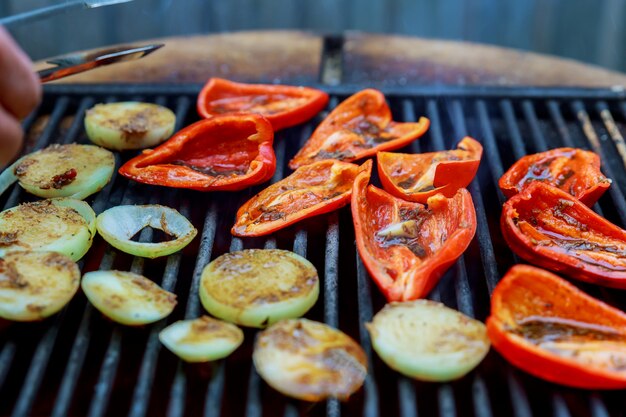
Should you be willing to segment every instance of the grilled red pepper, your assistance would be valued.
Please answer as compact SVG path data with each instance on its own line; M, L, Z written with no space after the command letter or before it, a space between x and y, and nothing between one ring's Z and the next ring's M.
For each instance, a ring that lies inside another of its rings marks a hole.
M251 84L238 83L218 78L211 78L203 88L200 93L197 100L197 111L202 117L207 118L222 114L243 113L255 113L264 115L271 123L275 131L302 123L313 117L328 104L328 93L313 88L281 85Z
M356 177L352 194L351 206L358 251L368 271L380 289L389 301L408 301L426 296L444 273L466 249L474 235L476 228L476 215L471 197L467 189L459 189L451 199L438 194L428 199L427 206L417 203L401 200L372 185L368 186L369 175L362 173Z
M499 186L507 198L514 196L530 183L536 181L546 182L567 192L580 200L588 206L592 206L610 186L611 180L605 177L600 171L600 157L592 152L574 148L560 148L523 157L513 164L505 174L499 179Z
M138 182L149 184L206 191L226 190L230 191L239 190L267 181L272 177L276 167L276 160L272 146L273 140L273 131L269 122L262 116L254 114L242 114L240 115L225 115L199 121L178 132L167 141L153 150L146 150L136 157L130 160L119 169L119 173Z
M406 145L424 134L429 126L429 120L423 117L416 123L401 123L392 121L392 116L383 94L379 91L372 89L366 89L355 94L341 103L322 121L302 148L290 162L289 166L293 169L324 159L336 159L346 161L353 161L373 155L379 151L396 149Z
M410 201L425 203L430 196L441 193L449 198L453 196L459 188L465 188L473 179L478 169L482 153L482 145L471 137L465 137L459 143L456 150L417 154L406 154L386 152L377 152L377 163L379 176L384 189L392 195Z
M372 166L372 161L368 160L361 166L350 163L333 160L321 161L299 168L292 174L262 191L244 204L238 211L236 222L232 229L232 234L239 236L262 236L284 228L301 220L317 215L330 212L349 204L355 177L362 172L366 172L369 178Z
M626 389L626 314L589 296L559 277L544 270L526 265L515 265L505 276L494 290L491 301L491 314L487 321L488 335L495 349L512 364L537 377L568 386L591 389Z
M520 193L513 197L504 204L501 220L501 226L504 237L514 252L529 262L554 271L561 272L579 280L617 288L626 288L626 231L611 223L594 212L581 202L566 192L557 188L541 182L533 182Z

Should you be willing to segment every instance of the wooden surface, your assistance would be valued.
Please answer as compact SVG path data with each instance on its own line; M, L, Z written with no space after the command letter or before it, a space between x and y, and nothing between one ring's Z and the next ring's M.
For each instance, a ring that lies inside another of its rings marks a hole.
M334 60L323 61L324 39L321 35L294 31L268 31L264 32L243 32L214 35L165 38L134 43L141 44L156 42L165 43L165 47L147 57L135 61L112 65L61 80L60 82L92 83L111 82L158 82L171 83L182 82L203 83L213 75L239 81L304 84L311 84L321 82L362 84L377 87L411 85L516 85L601 87L626 86L626 75L570 60L478 44L347 32L336 45ZM38 69L45 67L44 63L37 63Z

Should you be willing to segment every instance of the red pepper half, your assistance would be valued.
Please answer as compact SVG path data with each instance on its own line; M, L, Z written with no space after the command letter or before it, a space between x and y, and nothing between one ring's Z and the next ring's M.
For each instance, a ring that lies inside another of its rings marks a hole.
M276 161L272 146L273 140L273 130L269 122L262 116L254 114L242 114L238 115L225 115L199 121L178 132L167 141L153 150L144 150L141 154L125 163L119 170L120 174L139 182L149 184L206 191L226 190L231 191L240 190L269 180L275 171Z
M535 181L541 181L557 187L567 192L580 200L588 206L592 206L610 186L611 180L605 177L600 170L600 157L593 152L575 148L559 148L543 152L525 156L511 166L505 174L499 179L499 186L506 197L510 198L518 193L528 184Z
M389 301L408 301L426 296L445 272L466 249L474 235L476 228L476 215L471 197L467 189L459 189L452 198L447 198L440 194L430 197L427 202L427 206L417 203L401 200L380 189L368 184L369 175L362 173L356 177L352 194L351 206L358 251L368 271L380 289Z
M350 163L333 160L324 160L300 168L287 177L265 189L248 201L238 210L236 222L231 231L234 236L262 236L284 228L306 218L333 211L349 204L355 177L362 172L367 173L368 179L371 173L372 161L368 160L361 166Z
M604 219L571 195L557 188L541 182L534 182L504 204L501 220L501 226L504 237L513 251L529 262L547 269L563 273L580 280L602 285L619 288L626 288L626 231Z
M417 154L408 154L385 152L377 152L377 164L379 176L384 189L392 195L410 201L425 203L430 196L440 193L449 198L453 196L459 188L465 188L473 179L478 169L483 149L481 144L472 138L466 136L458 144L456 150L445 151Z
M396 149L408 144L425 133L429 126L428 118L421 117L417 123L402 123L392 121L392 116L383 94L379 91L372 89L365 89L353 95L338 105L322 122L316 129L303 147L289 163L290 168L295 169L319 160L330 159L336 159L346 161L353 161L373 155L379 151Z
M197 100L197 111L203 118L209 118L216 115L236 113L256 113L265 116L270 122L275 131L299 124L308 120L324 109L328 102L328 94L323 91L311 88L294 86L238 83L219 78L211 78L203 88L200 93Z
M551 273L541 269L525 265L516 265L507 273L494 290L491 301L491 314L487 321L487 332L494 348L512 364L535 376L556 383L579 388L594 389L617 389L626 388L626 314L584 293L571 284Z

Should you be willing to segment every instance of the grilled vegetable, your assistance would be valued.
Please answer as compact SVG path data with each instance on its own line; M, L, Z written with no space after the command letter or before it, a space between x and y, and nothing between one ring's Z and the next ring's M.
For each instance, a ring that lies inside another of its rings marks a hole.
M393 122L391 112L381 92L373 89L366 89L356 93L338 105L319 125L301 149L289 163L289 167L293 169L321 160L334 159L350 162L363 158L374 155L379 151L397 149L409 144L424 134L429 126L429 119L421 117L417 123Z
M367 363L364 351L355 341L342 332L321 323L304 319L280 321L258 334L253 353L253 360L258 373L270 386L288 396L308 401L321 401L329 397L334 397L345 400L362 386L367 373Z
M84 122L87 135L92 142L109 149L121 151L122 150L141 149L158 145L171 136L175 127L176 116L170 109L156 104L137 102L116 102L118 103L98 104L87 111Z
M371 335L373 348L387 365L405 375L416 379L428 381L448 381L460 378L476 367L489 351L489 341L484 324L468 317L439 303L428 300L416 300L409 302L388 304L374 316L372 323L367 323L366 326Z
M626 389L626 314L588 295L561 278L547 271L527 265L517 265L511 268L495 288L491 301L491 314L487 321L488 334L495 349L514 365L531 374L555 383L586 389Z
M275 131L299 124L313 117L326 106L328 99L328 94L320 90L311 88L282 85L252 84L238 83L218 78L211 78L203 88L197 98L197 111L203 117L208 118L218 115L236 113L257 113L266 117Z
M0 259L0 317L16 321L33 321L43 319L61 310L72 298L78 289L80 278L80 271L76 263L66 256L55 252L45 252L19 251L5 254Z
M95 214L89 205L83 201L66 198L39 201L23 204L4 211L0 213L0 256L4 256L6 252L28 250L60 252L75 261L79 260L90 248L95 232Z
M272 146L274 135L271 124L262 116L255 114L236 114L217 116L197 122L176 133L172 138L153 150L146 150L123 165L118 171L121 175L142 183L203 191L238 191L269 180L274 174L276 167L276 159Z
M43 198L67 197L81 200L102 189L110 180L115 167L115 159L111 151L95 146L74 144L62 145L54 144L44 149L22 157L0 175L0 195L17 180L22 187L30 193Z
M155 322L169 315L173 310L176 304L176 295L164 290L147 278L131 272L117 271L94 271L84 274L81 284L81 287L89 301L102 313L112 320L125 325L141 325Z
M225 358L240 346L244 338L243 332L235 325L206 316L191 320L177 321L161 331L159 335L160 341L171 351L182 359L188 362L205 362Z
M552 185L570 194L591 208L595 203L610 186L611 180L605 177L600 170L600 156L593 152L575 148L557 148L545 152L524 156L511 166L505 174L499 179L499 186L504 194L510 198L522 191L527 185L537 181Z
M159 205L126 205L113 207L100 214L96 220L97 230L106 241L114 247L124 252L137 256L152 258L168 255L182 249L193 240L197 233L197 229L182 215L174 209ZM157 243L136 242L130 239L147 226L161 230L172 236L176 239Z
M282 319L299 317L308 311L316 302L319 292L319 281L316 269L309 261L290 251L275 249L251 249L224 254L205 266L202 274L200 288L200 296L202 304L208 312L215 316L231 322L250 327L263 327Z
M453 196L459 188L464 188L472 181L477 172L482 154L482 145L471 137L465 137L457 144L457 149L453 150L418 154L406 154L386 152L378 152L377 157L378 173L384 189L391 194L399 198L420 203L426 203L427 199L435 194L440 193L449 198Z

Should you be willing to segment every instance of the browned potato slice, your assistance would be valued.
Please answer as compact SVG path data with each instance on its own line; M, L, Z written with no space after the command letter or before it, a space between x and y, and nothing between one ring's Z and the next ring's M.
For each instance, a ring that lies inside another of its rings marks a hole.
M319 296L319 281L316 269L308 260L290 251L275 249L251 249L224 254L217 258L204 268L202 275L200 289L200 298L205 309L215 316L240 325L252 327L264 327L281 319L300 317L313 306Z
M0 317L11 320L20 321L33 321L45 318L61 310L71 299L77 291L80 280L80 271L76 263L64 255L54 252L42 252L21 251L5 254L0 260Z
M253 353L253 361L260 376L271 386L285 395L308 401L320 401L330 397L336 397L345 400L362 386L367 373L366 355L361 347L352 339L342 332L321 323L304 319L280 321L258 334Z

